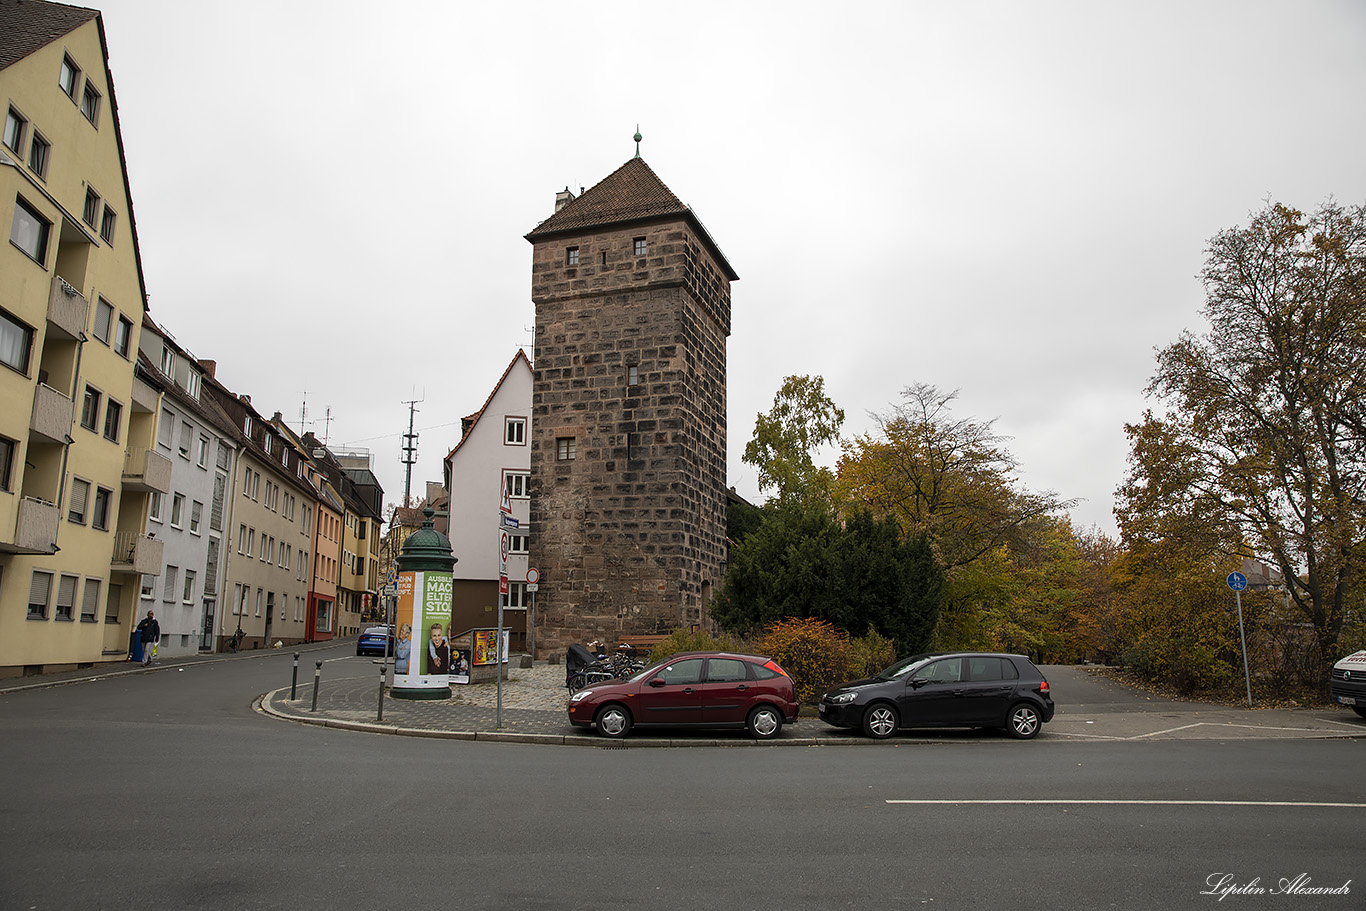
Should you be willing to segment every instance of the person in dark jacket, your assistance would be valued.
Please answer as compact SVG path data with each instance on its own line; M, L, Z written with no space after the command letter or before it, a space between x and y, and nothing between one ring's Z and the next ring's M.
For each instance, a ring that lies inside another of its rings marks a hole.
M155 619L153 611L149 610L146 617L138 624L137 628L143 648L143 666L150 665L156 645L159 641L160 635L159 623Z

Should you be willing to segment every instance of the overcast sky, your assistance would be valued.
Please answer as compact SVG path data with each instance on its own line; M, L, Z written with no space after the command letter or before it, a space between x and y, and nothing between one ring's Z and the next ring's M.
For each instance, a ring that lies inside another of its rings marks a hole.
M441 461L519 347L533 345L528 232L552 213L555 190L593 185L632 156L638 122L645 161L704 222L737 271L729 349L729 480L743 495L758 499L754 473L739 457L785 375L818 373L847 414L846 435L865 431L915 381L960 390L955 415L995 421L1020 463L1023 485L1082 500L1072 520L1113 533L1113 493L1126 471L1124 424L1141 416L1154 349L1201 325L1199 271L1207 238L1275 199L1308 210L1327 199L1366 203L1366 3L1336 2L585 3L95 0L104 13L152 316L198 357L218 360L220 381L298 427L306 392L309 429L333 445L369 447L388 502L402 499L406 400L420 397L414 492L441 476Z

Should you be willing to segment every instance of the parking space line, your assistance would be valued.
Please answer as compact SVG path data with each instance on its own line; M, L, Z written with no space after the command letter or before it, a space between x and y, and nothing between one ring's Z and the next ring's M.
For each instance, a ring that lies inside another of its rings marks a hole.
M1179 800L1106 799L889 799L884 803L904 805L1124 805L1147 806L1230 806L1296 808L1337 808L1366 809L1366 803L1291 801L1248 801L1183 799Z

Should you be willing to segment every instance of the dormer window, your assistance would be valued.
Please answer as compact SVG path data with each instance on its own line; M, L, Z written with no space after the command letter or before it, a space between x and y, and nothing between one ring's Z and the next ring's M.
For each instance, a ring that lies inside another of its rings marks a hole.
M168 377L173 376L174 364L174 355L171 349L167 346L163 346L160 365L161 372Z

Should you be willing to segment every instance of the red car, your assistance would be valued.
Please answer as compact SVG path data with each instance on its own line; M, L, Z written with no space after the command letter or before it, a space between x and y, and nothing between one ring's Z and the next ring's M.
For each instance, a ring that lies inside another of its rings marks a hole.
M611 738L624 738L633 727L718 728L747 729L756 740L776 738L784 723L796 723L799 709L792 680L778 664L767 657L717 652L679 653L624 680L591 685L571 695L568 706L569 721L575 726L595 728L600 735Z

